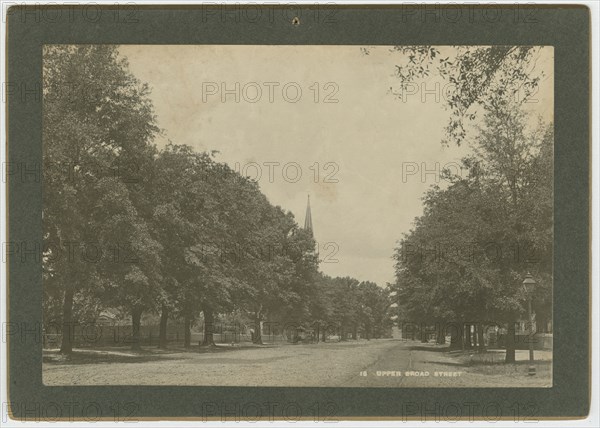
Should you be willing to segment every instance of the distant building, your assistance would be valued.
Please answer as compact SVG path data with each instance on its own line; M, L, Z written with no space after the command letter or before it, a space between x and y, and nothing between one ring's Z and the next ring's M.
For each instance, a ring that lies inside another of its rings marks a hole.
M108 310L103 310L99 315L96 320L96 324L99 325L106 326L110 325L114 325L118 323L119 319L117 315L111 311L107 309Z

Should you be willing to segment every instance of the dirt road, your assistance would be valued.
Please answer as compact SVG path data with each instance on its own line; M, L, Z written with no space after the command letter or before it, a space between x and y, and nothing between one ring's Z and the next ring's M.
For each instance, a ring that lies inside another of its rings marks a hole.
M549 365L534 380L525 376L527 366L519 365L509 371L503 366L470 366L436 346L390 339L380 340L291 345L235 347L223 346L202 352L177 350L161 351L153 349L137 354L125 350L109 351L77 351L71 360L61 360L57 352L44 352L43 378L45 385L168 385L249 386L410 387L518 386L524 381L529 386L543 386L550 384Z

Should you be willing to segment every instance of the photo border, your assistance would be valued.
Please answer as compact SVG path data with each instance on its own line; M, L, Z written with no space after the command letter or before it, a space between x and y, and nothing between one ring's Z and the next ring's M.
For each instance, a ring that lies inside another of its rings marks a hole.
M336 420L367 419L443 420L443 409L456 404L470 411L459 419L508 420L570 419L586 417L590 404L590 242L590 176L590 103L590 10L584 5L541 5L435 6L462 12L459 22L423 15L424 5L292 5L268 5L263 8L275 10L274 18L257 21L222 19L222 10L257 8L257 6L233 5L146 6L129 4L117 7L94 5L101 12L93 21L84 13L86 6L12 6L7 12L7 82L20 90L7 92L7 163L18 165L42 165L42 104L41 99L42 45L47 44L195 44L264 45L543 45L554 46L555 111L554 182L553 388L382 388L282 387L118 386L45 386L42 382L42 261L8 256L7 306L8 390L10 417L35 421L35 406L42 406L37 417L44 421L43 406L54 402L66 409L65 403L77 403L80 408L100 409L98 420L155 420L166 419L223 420L223 416L208 416L207 405L216 403L230 421L245 420L241 410L249 403L278 403L279 410L294 405L302 411L302 419ZM8 243L42 242L42 180L7 178ZM481 10L500 10L494 23L482 18ZM287 420L284 414L264 415L263 420ZM294 25L288 17L299 14L301 25ZM61 420L83 420L75 413ZM315 8L325 12L315 19ZM324 412L315 417L316 406Z

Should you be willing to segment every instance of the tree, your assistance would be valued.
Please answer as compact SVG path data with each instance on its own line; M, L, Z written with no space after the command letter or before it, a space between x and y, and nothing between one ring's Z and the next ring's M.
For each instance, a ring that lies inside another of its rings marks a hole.
M360 306L360 321L362 328L367 340L374 338L380 338L384 336L386 332L391 326L391 321L388 312L391 303L388 292L373 282L365 281L360 283L358 287Z
M424 215L416 220L415 227L400 241L395 253L398 295L401 300L405 316L420 322L455 322L459 326L476 321L480 350L483 345L481 326L485 321L505 326L508 331L507 362L514 362L514 323L523 310L524 297L521 288L522 276L526 270L533 270L542 283L537 300L541 313L548 304L551 278L552 232L551 127L541 124L531 131L527 127L527 117L517 105L505 99L495 99L490 103L476 137L472 141L473 155L465 158L462 165L472 173L467 177L446 175L451 183L445 190L435 186L424 196ZM470 343L470 333L466 337Z
M337 277L332 280L333 295L334 319L340 325L340 336L341 340L346 340L349 331L355 332L355 330L358 326L359 304L358 287L359 281L350 277L345 277L341 278ZM357 335L353 334L354 338Z
M263 195L254 194L254 211L257 217L249 218L246 214L246 220L252 220L251 232L242 238L242 252L236 264L238 281L243 286L239 289L241 300L239 304L245 309L254 321L254 343L262 344L262 322L268 319L301 324L309 317L308 309L310 296L313 291L314 277L317 270L317 261L314 241L310 233L299 228L291 213L286 213L279 207L272 206Z
M199 210L197 203L205 198L208 193L204 172L213 161L208 153L196 153L190 147L168 144L157 156L154 166L155 173L152 189L154 207L152 221L154 233L163 246L162 259L163 292L160 298L161 315L159 337L159 348L165 348L167 340L166 336L169 314L184 318L184 342L186 347L190 347L190 327L198 312L199 300L193 288L193 277L197 274L193 261L189 258L193 248L206 244L206 237L201 226L206 222L207 210Z
M444 99L451 116L445 130L447 137L443 142L461 144L467 136L467 123L472 122L488 109L490 101L498 98L508 97L520 103L527 101L535 92L543 75L540 71L535 69L535 62L540 53L541 47L527 46L457 46L442 48L426 45L396 46L392 50L401 54L399 63L396 67L396 75L400 82L400 88L390 90L398 96L403 97L409 86L417 84L432 75L437 75L445 81Z
M97 199L91 219L96 226L97 237L100 247L110 251L110 257L103 257L98 267L102 277L107 279L102 290L103 300L113 307L120 307L130 311L132 318L132 349L140 349L140 326L141 316L144 311L154 309L161 291L160 258L162 247L151 235L149 227L139 215L130 199L127 187L117 179L107 178L99 181L96 187Z
M320 332L321 341L326 342L328 334L331 332L332 328L336 328L338 323L335 319L335 310L334 306L335 298L335 291L332 285L334 279L319 272L315 276L312 297L309 301L309 311L313 325L317 327L317 336Z
M210 213L204 225L205 230L211 232L203 239L203 248L209 252L209 257L201 257L201 262L195 263L198 273L195 277L195 287L204 319L204 335L203 346L214 346L213 333L215 313L231 311L238 302L236 296L245 295L250 286L248 282L239 275L244 265L244 250L248 247L250 234L254 233L260 216L260 206L266 199L260 192L256 184L241 176L224 164L213 164L205 173L211 185L210 192L203 199L203 208Z
M93 226L89 224L92 189L103 178L126 175L131 171L131 160L136 158L140 150L146 150L153 136L157 131L148 95L149 89L134 78L128 70L127 61L118 58L117 47L110 45L50 45L44 47L43 79L44 107L43 149L44 153L44 210L43 217L45 249L44 268L47 280L46 287L58 287L62 289L63 299L62 320L63 330L61 352L68 353L72 351L73 307L75 298L84 287L92 285L95 276L95 265L73 255L96 241ZM65 250L67 246L67 257L59 257Z
M510 98L498 97L491 100L474 144L476 153L482 164L482 170L486 172L486 181L496 209L504 214L502 222L497 222L494 232L506 242L511 242L518 253L510 262L506 261L499 267L502 273L502 292L497 295L499 312L497 317L507 319L509 331L508 336L507 362L514 362L514 349L511 332L516 317L524 311L521 283L524 271L532 270L542 284L537 293L547 296L551 295L553 217L552 178L552 153L553 139L552 126L538 122L536 129L527 130L527 116ZM510 296L518 296L519 304L506 298ZM550 299L546 297L535 301L543 300L547 306Z

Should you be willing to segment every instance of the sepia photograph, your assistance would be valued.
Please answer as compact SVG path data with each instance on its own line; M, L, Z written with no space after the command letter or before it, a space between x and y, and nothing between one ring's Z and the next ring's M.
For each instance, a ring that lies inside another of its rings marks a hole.
M430 388L549 388L553 386L554 125L554 46L518 45L277 45L45 44L42 49L43 251L43 342L42 379L45 386L169 385L180 386Z

